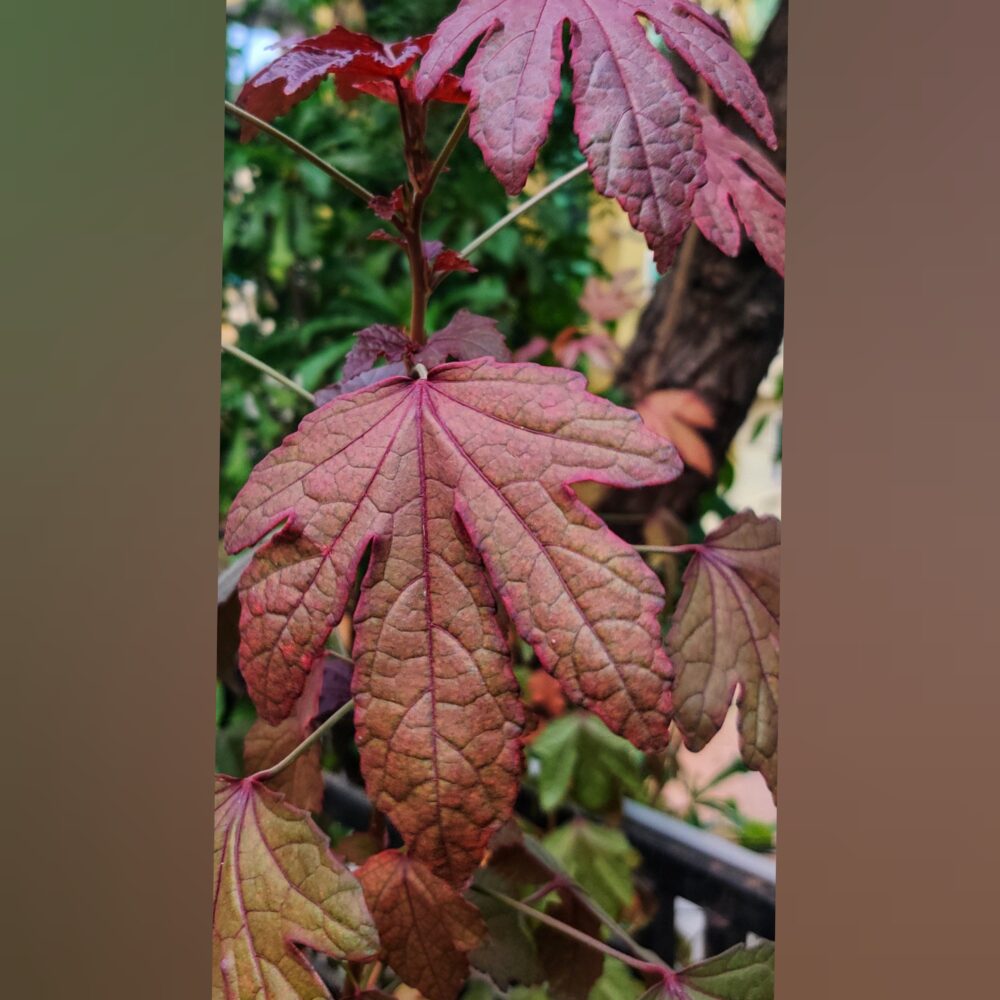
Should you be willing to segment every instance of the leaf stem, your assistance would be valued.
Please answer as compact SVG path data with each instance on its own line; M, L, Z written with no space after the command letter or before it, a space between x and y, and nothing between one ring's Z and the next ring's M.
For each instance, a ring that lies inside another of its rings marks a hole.
M458 253L463 257L468 257L499 232L537 204L583 173L587 170L587 163L583 162L571 170L557 178L520 204L474 239Z
M525 848L539 860L543 865L556 873L554 878L548 884L522 901L526 903L540 899L550 892L561 888L571 892L580 903L597 919L602 923L620 940L629 946L633 953L654 963L661 963L661 959L653 952L640 946L629 933L567 873L562 869L551 855L533 838L525 838ZM542 889L547 890L543 895Z
M225 108L227 112L273 137L327 174L344 188L369 204L375 196L373 193L285 133L230 101L225 101Z
M638 553L656 553L680 555L693 552L697 550L699 546L692 544L686 544L674 546L664 546L636 544L632 546Z
M433 165L427 181L426 188L428 192L433 189L441 173L460 142L467 128L470 118L470 107L466 104L460 117Z
M232 345L222 343L222 350L241 360L295 392L315 406L315 396L294 381L253 356Z
M485 887L473 885L473 890L486 895L529 917L538 921L594 950L616 959L643 973L655 975L671 984L677 977L675 973L664 964L645 960L623 952L545 913L504 894Z
M289 766L338 722L353 710L355 700L351 699L337 710L308 736L284 758L274 765L251 776L249 780L266 781L275 776Z

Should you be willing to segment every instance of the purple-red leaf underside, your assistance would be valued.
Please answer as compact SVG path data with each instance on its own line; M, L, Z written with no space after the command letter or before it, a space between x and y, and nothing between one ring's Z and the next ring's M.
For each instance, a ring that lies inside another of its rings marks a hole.
M747 64L732 47L721 25L688 0L466 0L438 28L416 77L417 97L428 95L445 73L481 37L462 82L471 95L471 133L490 168L512 195L522 189L547 136L560 85L563 25L570 23L576 133L599 192L617 199L649 244L661 270L667 268L690 221L694 193L705 182L704 153L696 105L661 54L650 44L638 15L648 18L670 47L702 74L720 95L735 106L767 142L774 143L773 123L765 100Z
M727 129L711 116L704 116L702 122L706 156L707 182L696 194L693 208L696 225L707 238L727 255L736 256L741 245L741 224L767 264L783 277L785 264L785 179L762 153Z
M592 709L612 728L646 750L663 748L668 738L670 664L659 640L663 590L655 574L574 495L571 484L587 480L628 488L670 481L681 469L674 448L645 428L637 415L587 393L579 375L533 365L500 364L486 358L434 367L427 378L393 377L330 402L304 418L298 430L257 466L229 513L225 544L232 553L257 542L279 524L285 527L258 550L241 580L241 667L260 714L275 721L288 714L329 632L344 613L357 568L368 549L372 554L355 613L355 719L363 772L373 802L390 816L414 854L452 884L460 884L478 863L490 835L510 813L522 765L520 743L523 715L505 641L497 622L493 592L502 600L515 626L572 701Z

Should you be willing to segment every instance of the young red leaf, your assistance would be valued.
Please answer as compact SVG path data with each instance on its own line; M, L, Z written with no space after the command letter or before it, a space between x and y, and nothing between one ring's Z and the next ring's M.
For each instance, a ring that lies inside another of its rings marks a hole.
M463 89L461 78L449 73L444 75L440 81L432 90L426 100L463 105L469 103L469 94ZM388 103L398 104L398 93L393 83L386 80L367 80L353 83L353 88ZM404 78L398 82L403 90L409 92L411 88L410 79Z
M695 222L705 237L726 254L736 256L741 242L741 224L767 264L783 277L785 261L785 182L783 176L759 151L724 127L713 117L704 115L702 124L706 155L707 183L696 193L693 210Z
M461 309L443 329L434 333L423 347L418 349L401 329L382 325L367 328L356 335L358 340L345 361L344 376L340 382L320 390L316 394L317 405L322 405L343 394L365 388L385 379L407 373L404 359L429 369L448 360L471 360L481 357L492 357L501 361L510 361L510 353L503 336L494 320ZM398 239L380 231L372 236L402 243ZM382 356L390 363L378 369L371 367Z
M356 341L345 360L342 378L346 381L372 369L379 357L391 362L403 359L410 341L404 331L397 327L378 324L359 331L356 335Z
M737 686L741 689L738 703L742 757L748 766L762 772L775 796L777 788L777 716L778 712L780 520L744 511L726 520L700 544L691 547L694 554L684 574L684 587L666 642L676 668L674 687L675 719L688 747L696 751L704 747L722 725Z
M434 273L448 273L458 271L470 273L476 273L478 269L456 251L445 247L439 241L429 241L424 243L424 251Z
M476 948L486 934L486 927L476 908L418 861L394 850L386 850L369 859L357 872L376 925L387 962L407 984L417 989L429 1000L455 1000L469 973L468 953Z
M312 724L320 710L320 700L325 681L322 665L312 671L292 713L277 725L273 725L262 719L257 719L250 728L244 740L243 756L246 773L251 774L265 769L279 762L300 744L312 730ZM323 787L320 744L316 743L290 765L266 782L269 788L280 793L293 805L311 812L318 812L322 809Z
M213 921L213 1000L249 997L270 998L289 997L330 998L330 994L296 945L314 949L339 960L364 961L378 952L378 938L359 883L329 851L327 839L308 816L256 782L217 776L215 791L215 879Z
M444 273L458 271L477 273L477 268L457 252L444 246L440 241L424 241L422 245L424 255L433 273ZM393 243L405 249L406 241L401 237L379 229L369 234L369 240Z
M316 391L315 396L316 405L321 406L340 396L372 386L390 377L399 376L406 374L406 365L401 361L396 361L377 368L373 368L358 375L353 378L332 384Z
M694 194L705 178L697 107L666 61L650 44L637 16L648 16L669 46L695 67L725 100L733 103L768 143L775 139L767 104L745 61L731 48L725 28L687 0L462 0L458 10L440 24L416 78L417 97L424 97L477 39L485 34L462 79L471 96L472 117L469 131L491 169L512 195L522 189L545 140L560 87L563 25L571 24L571 62L574 78L575 129L599 192L617 199L652 248L659 268L666 269L689 222Z
M390 195L386 196L379 195L374 197L368 205L376 216L386 221L390 220L404 208L404 191L402 186L397 186Z
M487 580L503 601L517 629L573 701L595 710L609 726L643 749L663 748L668 736L670 665L660 640L661 585L655 574L572 493L571 484L587 480L628 488L670 481L681 469L674 448L645 428L636 414L586 393L581 376L540 366L501 364L485 359L435 367L426 378L394 377L334 400L305 417L298 430L258 465L230 509L225 544L232 553L254 544L280 523L286 526L257 551L241 580L241 668L261 715L276 722L289 713L327 636L343 615L358 565L370 545L372 554L355 614L356 729L368 790L377 808L388 813L415 855L456 885L478 864L490 835L511 812L521 766L522 707Z
M269 121L284 114L315 91L324 77L335 74L348 84L367 79L400 80L427 49L428 37L410 38L396 43L383 43L366 35L338 26L325 34L304 39L291 46L270 64L252 77L243 87L236 103L262 120ZM252 124L244 123L240 137L244 142L253 137L257 130Z
M495 320L475 314L463 309L458 311L448 324L441 330L432 335L425 347L415 355L415 359L429 369L448 360L469 361L482 357L491 357L499 361L509 361L511 356L503 335L498 328Z

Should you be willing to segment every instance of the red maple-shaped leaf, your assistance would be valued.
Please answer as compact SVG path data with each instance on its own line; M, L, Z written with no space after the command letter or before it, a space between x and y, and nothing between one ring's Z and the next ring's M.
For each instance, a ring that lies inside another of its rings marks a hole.
M714 117L704 115L702 123L706 155L707 183L696 193L693 211L696 224L705 237L726 254L736 256L741 245L741 224L767 264L783 277L785 262L785 179L763 154L719 123Z
M296 945L308 947L337 959L363 961L378 951L378 938L359 883L330 852L326 837L306 814L250 778L242 781L218 775L215 788L215 877L213 919L213 999L301 997L329 1000L330 993Z
M779 520L745 511L727 519L700 544L689 546L694 555L684 574L684 587L666 642L676 668L674 687L675 719L689 749L701 750L721 727L738 686L739 726L742 756L748 767L761 771L775 795L777 788L777 732L778 718L780 529Z
M225 544L232 553L254 544L279 524L285 527L258 550L241 580L241 668L261 715L276 722L289 713L330 630L344 612L358 565L370 547L371 559L355 612L355 721L363 771L372 801L391 817L415 855L454 885L462 882L479 861L491 833L511 811L521 767L522 708L490 588L500 596L515 626L572 701L593 709L609 726L643 749L663 748L668 736L670 664L662 648L658 618L664 594L657 576L569 488L586 479L624 488L669 482L681 469L673 447L645 428L637 414L586 393L581 376L535 365L501 364L486 358L437 366L425 378L396 376L333 400L305 417L298 430L258 465L230 509Z
M286 113L313 93L326 76L337 76L343 93L357 83L374 80L401 80L426 50L429 40L426 36L386 44L368 36L338 26L325 34L304 39L291 46L244 85L237 99L237 104L266 122ZM244 123L240 138L246 142L258 131L252 124Z
M670 48L699 72L725 101L734 105L769 145L776 141L767 103L746 63L732 47L726 29L690 0L463 0L458 9L440 25L416 77L416 94L424 98L476 40L485 35L462 78L473 107L470 131L490 168L511 194L521 191L546 137L560 87L564 24L571 25L571 63L574 79L575 129L598 190L618 200L653 250L659 267L666 269L690 220L694 194L705 178L698 108L661 54L654 49L637 17L647 17Z
M469 973L468 953L476 948L486 934L486 927L476 908L418 861L395 850L386 850L372 857L356 872L376 925L387 962L404 981L430 1000L455 1000Z

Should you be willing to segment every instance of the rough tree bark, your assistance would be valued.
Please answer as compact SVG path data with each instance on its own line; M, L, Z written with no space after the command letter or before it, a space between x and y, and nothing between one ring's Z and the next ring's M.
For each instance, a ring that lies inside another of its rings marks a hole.
M692 225L674 268L660 280L622 365L618 379L636 401L654 389L672 388L696 390L708 403L715 417L716 427L704 433L717 470L756 397L757 390L781 344L784 318L784 284L746 240L738 257L728 258L705 240ZM615 529L630 535L628 521L639 521L655 511L668 512L684 526L697 516L698 499L715 480L689 468L680 477L668 486L636 491L616 491L601 502L602 511L625 515ZM780 144L773 161L784 171L785 158L788 0L784 1L754 55L752 67L771 105ZM717 109L718 116L732 130L755 142L741 120L729 109Z

